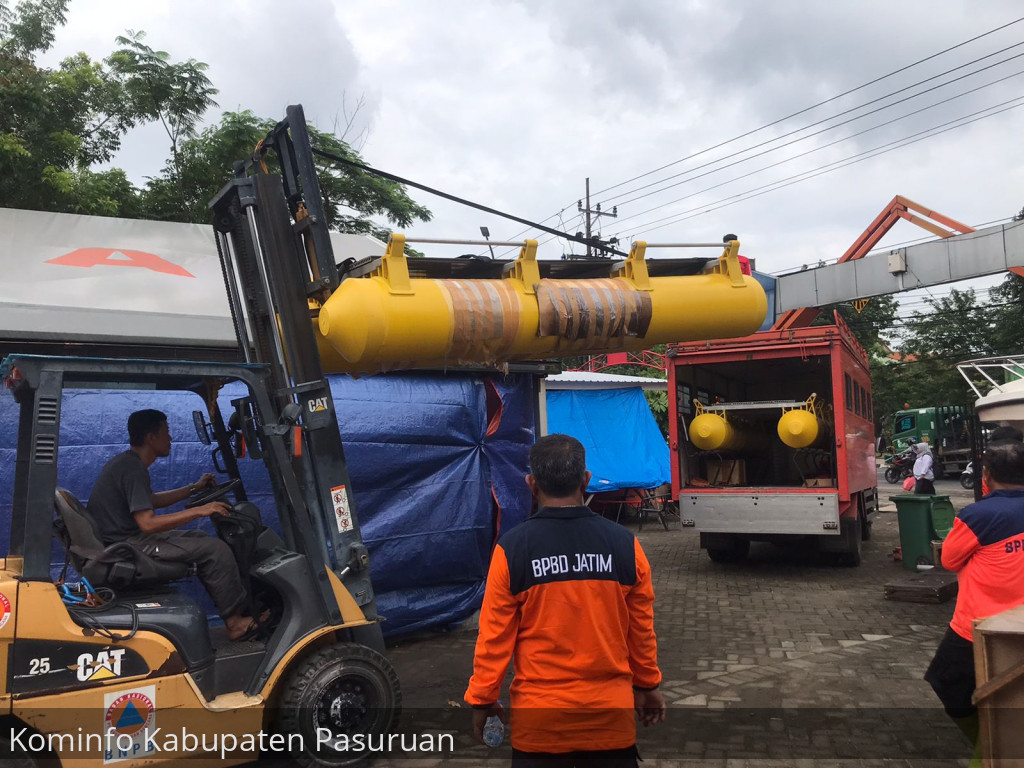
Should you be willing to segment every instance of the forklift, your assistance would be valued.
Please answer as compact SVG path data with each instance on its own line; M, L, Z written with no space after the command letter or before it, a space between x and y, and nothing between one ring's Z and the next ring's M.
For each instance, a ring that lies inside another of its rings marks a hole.
M243 363L201 362L12 354L0 363L0 375L20 409L9 551L0 557L0 759L25 765L179 764L239 765L264 757L282 757L304 765L345 766L367 758L367 743L348 736L390 733L396 726L402 704L398 680L387 658L332 396L317 349L309 308L329 296L339 282L302 107L294 105L211 203L217 245ZM191 392L198 398L193 420L225 482L188 500L190 506L223 499L232 511L212 522L239 562L253 616L268 615L257 638L230 642L221 628L211 628L201 606L172 586L189 575L188 566L155 561L123 541L105 547L83 504L59 485L58 462L63 392L75 388L126 390ZM281 532L265 527L261 510L248 499L238 464L243 455L266 466ZM51 572L53 539L63 544L66 560L60 579ZM275 153L281 173L267 173L267 152ZM63 583L70 564L82 581Z

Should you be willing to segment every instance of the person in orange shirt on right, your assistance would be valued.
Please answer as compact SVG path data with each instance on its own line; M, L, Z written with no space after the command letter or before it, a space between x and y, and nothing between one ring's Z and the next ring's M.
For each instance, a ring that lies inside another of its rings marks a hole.
M993 430L989 438L989 445L994 446L1009 441L1024 442L1024 433L1019 429L1009 426L999 426ZM987 486L983 474L981 483L982 491L982 496L987 496L991 489Z
M966 507L959 512L942 548L942 566L957 573L959 590L953 618L925 675L949 715L972 743L977 744L978 716L972 698L976 686L972 636L973 622L1024 604L1024 443L1012 441L990 446L984 456L982 477L990 491L982 500Z

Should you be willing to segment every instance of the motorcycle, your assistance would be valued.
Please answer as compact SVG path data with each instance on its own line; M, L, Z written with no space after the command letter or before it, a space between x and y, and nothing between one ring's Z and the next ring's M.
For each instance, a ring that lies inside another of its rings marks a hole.
M913 474L913 468L916 458L912 450L909 449L899 454L896 454L887 458L885 462L887 466L884 472L884 477L886 481L892 484L898 484L903 480Z
M967 464L960 476L960 483L963 488L968 490L973 489L975 482L973 467L973 460Z

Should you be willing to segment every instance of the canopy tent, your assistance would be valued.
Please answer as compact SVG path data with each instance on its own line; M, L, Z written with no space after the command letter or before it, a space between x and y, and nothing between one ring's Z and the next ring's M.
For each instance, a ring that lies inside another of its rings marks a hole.
M586 378L593 384L605 377L606 388L549 389L546 396L548 433L564 433L578 438L587 450L587 466L593 476L587 490L594 493L634 488L654 488L671 481L668 446L651 412L641 387L647 380L614 382L615 376L606 374L586 374Z

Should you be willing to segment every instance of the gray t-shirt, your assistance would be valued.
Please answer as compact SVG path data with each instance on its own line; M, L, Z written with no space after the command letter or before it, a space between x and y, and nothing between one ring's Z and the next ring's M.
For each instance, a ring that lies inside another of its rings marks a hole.
M105 465L98 476L88 500L87 510L100 530L103 543L108 544L126 539L142 532L134 519L134 513L153 508L151 485L148 469L143 461L135 452L128 450L113 457Z

